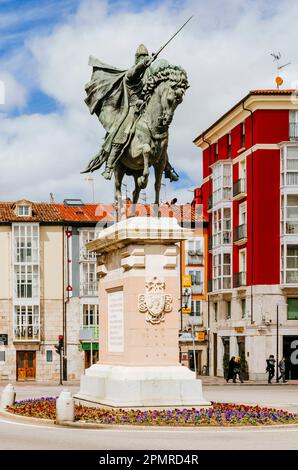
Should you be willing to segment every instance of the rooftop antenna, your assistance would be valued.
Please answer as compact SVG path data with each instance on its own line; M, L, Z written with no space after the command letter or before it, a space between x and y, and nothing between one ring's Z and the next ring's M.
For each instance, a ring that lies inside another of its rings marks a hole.
M146 191L141 191L140 196L140 198L145 205L147 202L147 196Z
M92 186L92 201L94 204L94 178L90 175L89 175L85 177L85 181L90 182Z
M277 90L283 84L283 80L281 76L279 75L279 71L285 67L291 64L291 62L286 63L282 65L281 66L279 62L281 58L281 54L280 52L274 53L275 52L269 54L273 57L273 62L274 60L277 64L277 75L275 79L276 84L277 86Z
M127 201L128 198L128 190L127 183L123 183L122 185L125 189L125 197Z

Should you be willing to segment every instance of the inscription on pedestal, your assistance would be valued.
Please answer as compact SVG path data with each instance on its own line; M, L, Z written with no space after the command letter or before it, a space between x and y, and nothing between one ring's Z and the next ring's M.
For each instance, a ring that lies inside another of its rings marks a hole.
M124 336L123 313L123 291L117 291L115 292L108 293L108 352L124 352Z

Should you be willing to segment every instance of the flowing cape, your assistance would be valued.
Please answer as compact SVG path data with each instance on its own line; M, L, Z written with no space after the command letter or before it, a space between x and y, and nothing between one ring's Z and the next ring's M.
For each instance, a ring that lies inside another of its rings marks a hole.
M125 81L125 77L127 70L120 70L112 66L105 64L91 55L89 58L89 65L93 67L93 70L90 82L86 84L85 89L87 96L85 100L91 114L96 114L107 133L104 143L101 150L90 162L85 172L93 171L102 165L110 152L113 141L121 125L127 116L129 109L128 96Z

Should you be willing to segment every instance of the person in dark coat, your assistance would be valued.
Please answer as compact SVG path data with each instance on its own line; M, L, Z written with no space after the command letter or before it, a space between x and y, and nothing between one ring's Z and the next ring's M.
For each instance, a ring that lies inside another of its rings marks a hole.
M235 381L234 378L234 374L235 360L235 356L234 356L230 359L229 363L228 374L226 380L227 384L228 383L230 379L234 379L232 380Z
M243 380L241 370L241 365L240 358L238 355L235 359L234 366L234 375L233 382L236 383L236 382L237 375L241 383L243 383Z
M266 362L267 364L266 371L268 374L268 383L272 384L271 383L271 381L275 374L275 365L276 359L275 361L274 355L270 355L268 360L267 358Z

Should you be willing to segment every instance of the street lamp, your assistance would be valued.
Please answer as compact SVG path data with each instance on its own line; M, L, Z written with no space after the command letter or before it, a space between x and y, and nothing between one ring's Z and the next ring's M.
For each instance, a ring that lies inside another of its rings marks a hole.
M289 304L280 302L279 304L277 301L276 312L276 383L280 382L279 381L278 379L279 373L279 306L286 306Z
M189 309L189 302L191 298L191 288L183 288L182 295L182 301L183 309L185 310ZM195 343L195 334L193 321L191 325L192 331L193 353L194 365L195 373L195 377L197 377L197 366L196 362Z

